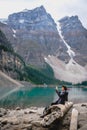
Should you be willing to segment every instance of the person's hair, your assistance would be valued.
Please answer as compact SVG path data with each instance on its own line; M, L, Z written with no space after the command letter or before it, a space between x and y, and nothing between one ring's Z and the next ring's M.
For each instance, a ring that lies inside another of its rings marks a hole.
M67 87L63 85L62 87L63 87L66 92L67 88Z

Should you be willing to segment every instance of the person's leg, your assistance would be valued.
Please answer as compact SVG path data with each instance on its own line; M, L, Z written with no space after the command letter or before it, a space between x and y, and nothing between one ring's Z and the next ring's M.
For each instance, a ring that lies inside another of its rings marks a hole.
M58 100L56 101L52 103L51 104L51 105L55 105L58 104Z
M48 107L45 107L43 111L43 115L39 116L42 118L48 114L50 113L49 108L51 106L46 106Z

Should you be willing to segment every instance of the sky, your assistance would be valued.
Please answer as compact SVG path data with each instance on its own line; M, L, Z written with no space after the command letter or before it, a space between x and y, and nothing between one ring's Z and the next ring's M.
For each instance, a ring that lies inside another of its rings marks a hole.
M40 6L43 5L48 13L50 13L53 18L54 18L55 22L60 19L66 16L78 15L83 25L83 26L87 28L87 0L0 0L0 18L7 18L9 14L16 13L14 12L19 12L25 9L29 9L30 10Z

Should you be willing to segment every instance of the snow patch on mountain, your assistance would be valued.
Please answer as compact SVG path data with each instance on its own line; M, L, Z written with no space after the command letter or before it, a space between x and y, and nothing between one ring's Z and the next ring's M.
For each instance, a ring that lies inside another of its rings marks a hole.
M13 37L16 38L16 30L12 29L13 33Z
M62 40L66 46L67 48L67 53L69 54L70 58L73 58L75 55L75 53L68 44L64 39L64 38L61 31L61 26L59 22L57 24L57 29Z
M87 70L85 69L86 68L80 65L74 60L74 56L76 55L75 53L65 40L62 34L61 28L61 24L59 23L57 23L57 27L61 40L63 41L67 48L67 52L70 57L70 59L68 63L67 64L62 61L58 59L58 57L50 55L49 56L45 58L45 61L53 68L55 75L56 78L62 81L65 81L70 82L74 84L81 83L82 81L86 81L87 79Z
M7 19L6 18L2 18L2 20L0 17L0 22L4 24L7 24Z
M20 19L19 22L20 23L22 23L20 24L24 23L25 20L24 19Z
M16 33L16 30L12 29L13 33Z

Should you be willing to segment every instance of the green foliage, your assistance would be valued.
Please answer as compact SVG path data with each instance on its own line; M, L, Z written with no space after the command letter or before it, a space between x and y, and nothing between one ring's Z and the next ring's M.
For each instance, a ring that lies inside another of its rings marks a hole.
M0 30L0 43L6 43L7 41L7 40L3 32Z
M2 64L2 66L7 72L10 71L8 72L12 71L17 73L17 79L22 80L30 81L31 82L35 84L65 84L65 82L57 80L58 79L55 79L53 70L52 69L47 63L45 63L45 67L41 69L36 68L31 66L27 66L24 61L22 57L16 53L14 51L11 45L8 41L3 32L0 29L0 49L1 53L0 54L3 55L2 51L6 52L8 56L8 52L11 59L12 57L10 56L13 56L13 61L12 65L10 65L12 64L8 65L10 63L7 63L7 65L5 64L6 65ZM19 59L22 67L18 67L17 64L17 58Z
M18 74L17 77L18 80L22 81L24 78L24 74L22 73L23 72L18 69L13 70Z
M87 81L84 81L81 83L77 85L82 85L87 86Z
M27 74L26 80L29 81L30 81L36 84L65 84L65 82L61 81L58 80L54 78L55 77L51 75L51 76L47 74L48 73L43 73L43 71L36 69L38 68L34 69L36 68L30 66L27 66L26 65L25 70ZM45 72L46 72L47 68L46 68ZM66 84L68 84L67 82ZM48 71L47 70L47 72L48 72Z
M7 39L4 33L0 30L0 49L9 50L9 51L13 51L13 49L11 45Z
M49 77L49 76L53 78L54 76L54 74L53 70L49 64L45 63L45 67L41 68L40 71L44 74Z
M22 65L25 66L25 63L22 57L18 54L13 51L12 54L16 57L20 59Z
M6 52L13 52L13 49L10 47L6 45L0 45L0 50L2 50Z
M23 80L23 79L25 75L24 74L25 72L24 71L25 63L22 57L16 53L15 53L13 48L12 47L10 43L7 39L2 31L0 29L0 52L1 58L2 58L3 54L2 52L5 51L3 52L7 52L5 53L10 56L9 57L11 60L13 56L14 60L14 62L9 64L8 66L8 61L6 66L6 64L2 64L2 68L6 71L9 72L7 71L11 72L12 71L17 73L17 79L22 80ZM18 58L21 64L22 68L20 69L18 68L16 62L16 58ZM3 60L3 59L0 59L2 60Z

